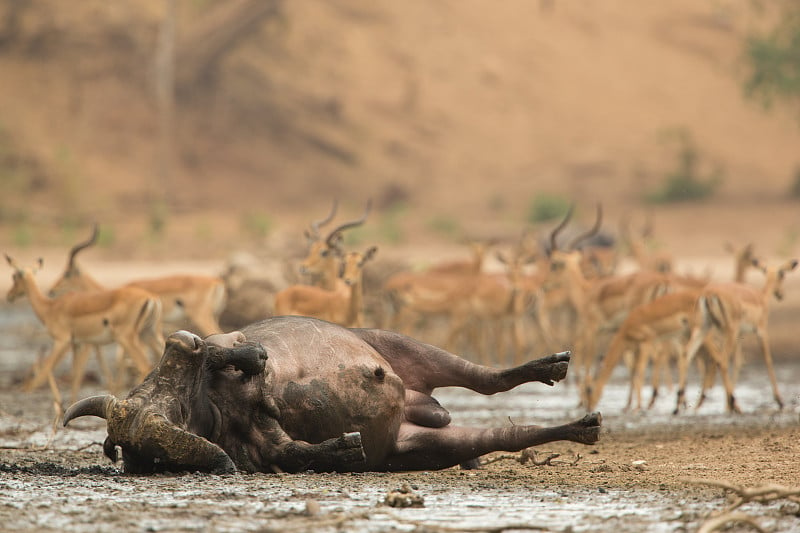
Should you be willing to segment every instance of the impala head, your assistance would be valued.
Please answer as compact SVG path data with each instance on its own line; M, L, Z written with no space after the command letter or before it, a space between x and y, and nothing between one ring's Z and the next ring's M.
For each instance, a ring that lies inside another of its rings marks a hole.
M40 257L34 267L20 267L13 258L11 258L7 253L5 256L8 263L14 270L12 277L13 283L7 294L7 302L13 302L19 298L24 297L27 293L27 287L25 281L25 277L26 273L34 274L43 267L43 261Z
M162 359L152 373L122 401L111 395L96 396L84 399L70 406L64 417L64 425L80 416L96 416L106 420L108 435L104 444L104 452L114 462L117 458L117 445L122 448L125 471L133 473L146 473L160 471L200 470L215 472L232 472L235 468L229 456L219 447L205 438L220 431L220 412L209 400L207 387L213 373L226 368L242 374L241 380L264 373L266 353L261 344L245 342L240 332L223 335L216 335L204 340L189 332L179 330L168 338Z
M48 292L49 296L53 297L66 292L75 290L82 291L98 288L90 283L88 277L83 274L76 261L76 257L78 253L96 243L99 235L99 229L97 224L94 224L91 236L87 240L73 246L69 253L67 264L63 273L53 285Z
M602 206L597 204L596 219L594 225L589 230L574 237L565 248L560 249L557 243L557 236L567 225L573 213L573 206L571 206L564 218L553 230L550 235L549 258L549 267L551 274L557 275L561 275L567 272L574 272L581 267L583 260L583 254L579 248L580 244L598 233L602 222Z
M363 268L366 262L372 259L377 250L377 246L372 246L364 252L349 252L344 257L342 278L345 283L349 286L360 284L363 276Z
M752 265L763 272L767 278L766 287L771 288L771 291L777 300L782 300L784 296L783 293L783 282L786 274L794 270L798 264L798 260L794 259L788 261L779 267L770 267L765 265L757 259L752 259Z
M336 209L335 202L329 217L312 225L312 231L318 237L311 244L308 255L302 262L299 269L302 275L321 275L342 255L341 244L343 239L342 234L344 230L363 225L371 209L371 201L369 201L363 215L357 219L343 223L336 227L322 240L319 235L319 227L331 220Z

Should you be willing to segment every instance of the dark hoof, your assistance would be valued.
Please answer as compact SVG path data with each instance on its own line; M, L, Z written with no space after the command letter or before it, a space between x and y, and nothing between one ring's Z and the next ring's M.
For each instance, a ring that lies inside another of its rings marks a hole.
M352 432L344 434L336 440L336 445L337 449L336 454L341 461L348 465L354 465L366 463L366 456L364 451L360 432Z
M584 444L594 444L599 440L599 436L602 423L602 416L598 411L584 416L583 418L574 424L577 430L575 441Z
M566 378L571 355L570 351L565 351L532 361L528 364L535 367L537 371L537 380L551 386L556 382L560 381Z

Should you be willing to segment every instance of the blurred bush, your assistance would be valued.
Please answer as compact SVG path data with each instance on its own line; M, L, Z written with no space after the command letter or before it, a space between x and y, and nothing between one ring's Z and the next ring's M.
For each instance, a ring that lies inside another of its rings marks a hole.
M528 210L527 221L532 224L549 221L564 216L569 208L570 202L565 197L558 195L543 193L539 193L532 199Z
M675 139L678 145L675 155L675 167L664 175L662 182L656 190L646 194L645 199L648 203L658 204L694 201L702 201L711 197L723 180L723 169L717 165L708 175L701 176L701 159L699 151L689 133L683 129L667 131L666 138L670 140Z

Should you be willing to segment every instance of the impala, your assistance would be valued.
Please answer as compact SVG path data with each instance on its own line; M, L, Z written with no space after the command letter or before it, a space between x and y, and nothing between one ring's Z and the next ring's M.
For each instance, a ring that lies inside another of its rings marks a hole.
M673 258L668 252L662 251L653 251L650 244L648 244L648 240L652 240L653 230L652 220L649 216L639 237L634 237L631 231L629 218L624 218L620 224L620 234L624 243L632 256L642 270L651 270L659 272L668 273L673 271Z
M769 341L768 327L769 302L772 295L780 301L783 297L782 286L785 275L797 267L798 261L793 259L778 267L768 267L754 259L751 263L765 274L765 282L761 288L738 282L714 283L706 286L699 297L695 313L693 329L683 357L679 361L679 386L677 394L676 413L685 407L685 389L687 368L710 331L715 330L722 334L723 342L721 357L715 362L725 385L727 397L727 407L729 411L740 412L733 393L733 388L728 373L731 358L741 334L753 332L758 337L770 380L774 399L780 410L784 406L777 384Z
M163 321L171 325L180 325L187 320L191 322L203 336L221 332L218 319L226 303L226 291L223 279L215 276L195 275L178 275L138 280L129 282L124 286L139 288L157 296L161 300L163 311ZM63 273L50 289L49 293L52 297L70 291L107 290L102 284L80 268L76 261L77 254L82 250L96 243L98 236L98 228L95 224L91 237L86 241L75 246L71 249L66 267Z
M275 315L295 315L319 318L347 327L364 327L363 306L363 267L376 253L377 247L372 246L363 253L355 252L347 253L343 259L344 266L342 279L343 284L335 289L329 290L319 287L304 285L291 286L275 294Z
M152 367L141 340L149 339L149 347L157 353L164 351L164 341L161 331L161 303L156 297L141 289L133 287L87 292L69 292L53 298L43 295L33 275L42 265L41 259L36 268L30 267L20 268L12 258L6 255L7 262L14 269L12 286L7 295L7 301L12 302L21 297L27 296L37 317L45 326L54 343L52 348L41 364L34 366L33 375L24 385L25 390L32 390L41 386L47 381L53 370L73 344L78 347L73 365L72 396L76 396L83 378L83 370L88 354L88 345L99 346L117 342L132 359L141 377L145 377Z
M632 353L631 380L626 410L632 407L635 398L635 409L641 408L641 391L647 364L652 360L657 360L657 344L678 342L682 345L689 330L698 296L698 292L685 290L666 294L633 309L616 332L611 342L607 353L595 377L588 375L583 387L583 395L582 402L587 409L591 409L598 404L604 388L611 376L614 369L626 353ZM659 373L655 367L652 375L655 383ZM650 405L655 401L657 386L654 386L654 392Z
M321 221L312 224L311 231L305 232L310 244L308 255L301 263L299 270L301 274L306 275L317 281L315 285L328 290L336 290L342 282L339 276L342 234L345 230L363 225L371 210L371 201L368 201L365 211L360 218L343 223L331 230L326 237L322 238L319 232L320 226L328 223L335 213L336 209L335 203L329 215Z

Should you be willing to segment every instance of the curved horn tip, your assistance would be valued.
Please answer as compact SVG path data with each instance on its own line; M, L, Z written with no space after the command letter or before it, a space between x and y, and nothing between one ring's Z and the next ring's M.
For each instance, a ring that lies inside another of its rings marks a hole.
M69 422L75 418L83 416L95 416L106 419L108 418L110 409L113 409L117 402L117 398L109 394L104 395L99 395L90 397L80 400L69 407L64 415L63 424L66 427Z

